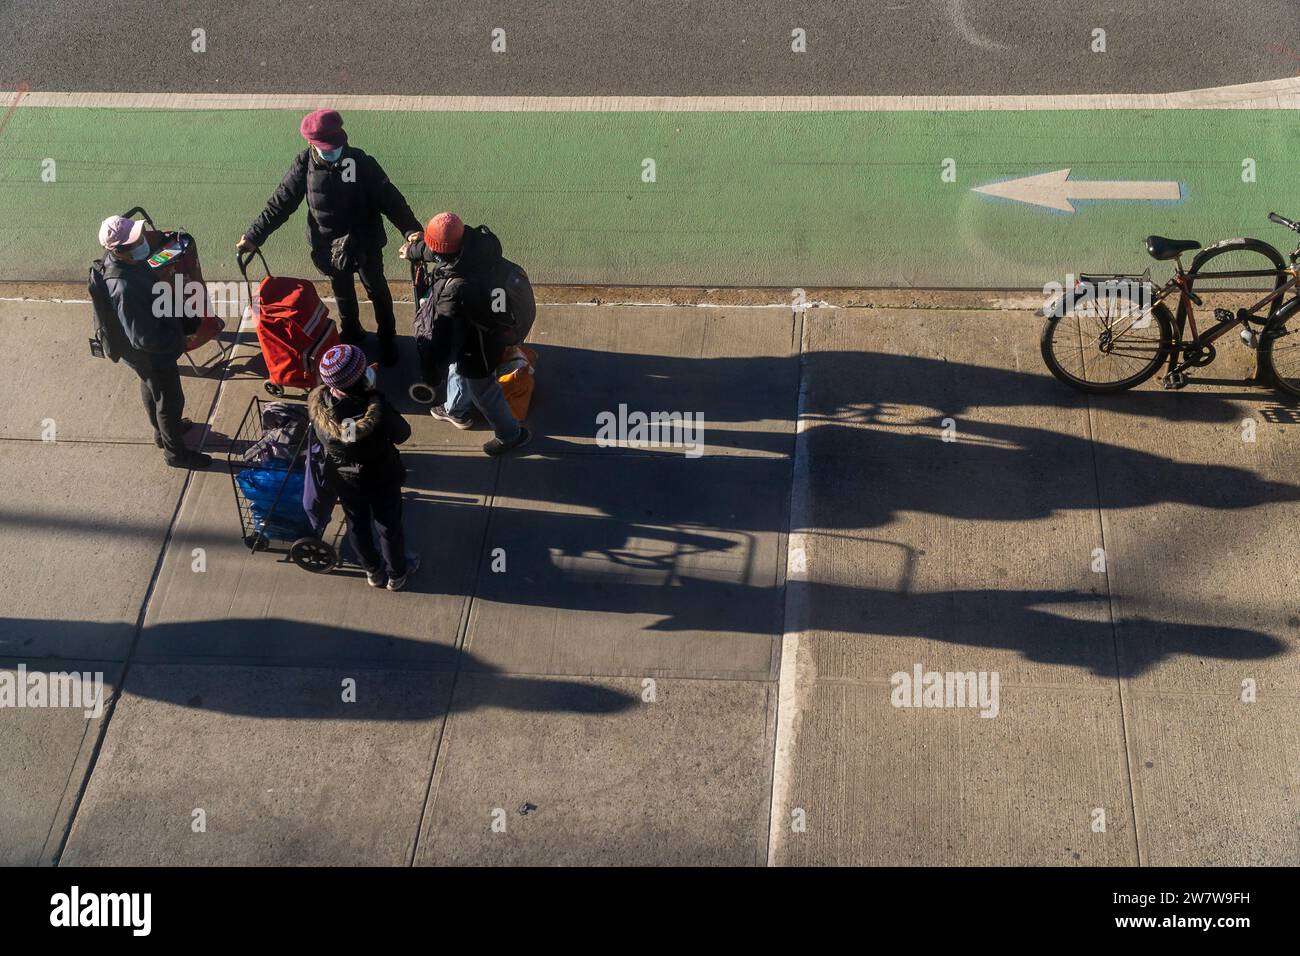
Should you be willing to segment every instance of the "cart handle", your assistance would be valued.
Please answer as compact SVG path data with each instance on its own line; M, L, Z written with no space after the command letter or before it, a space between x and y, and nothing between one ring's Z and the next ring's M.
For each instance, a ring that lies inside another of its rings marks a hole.
M143 207L137 206L122 214L122 218L130 219L134 217L137 213L141 215L145 223L147 223L151 230L157 231L155 224Z
M247 253L237 253L237 261L239 269L246 283L250 282L247 272L247 266L252 260L254 256L258 257L261 261L267 277L272 277L265 258L260 249L257 249Z

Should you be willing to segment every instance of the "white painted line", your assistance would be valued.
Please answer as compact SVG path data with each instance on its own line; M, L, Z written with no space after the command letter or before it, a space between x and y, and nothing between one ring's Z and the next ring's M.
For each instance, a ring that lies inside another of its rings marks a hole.
M1071 200L1131 199L1152 201L1163 200L1176 200L1181 198L1181 188L1177 181L1069 180L1070 168L974 187L972 191L1034 205L1070 212L1076 211Z
M947 0L948 13L949 19L954 28L965 42L973 46L988 50L1007 50L1007 44L987 37L975 30L969 23L965 10L965 0Z
M778 696L767 862L772 867L781 858L784 842L791 833L792 815L791 775L794 754L809 693L815 680L815 663L803 644L808 616L808 552L814 537L797 529L811 528L810 473L807 427L808 368L802 360L807 351L808 326L805 313L800 342L800 373L790 499L784 619L778 686Z
M453 112L830 112L853 111L911 112L997 110L1233 109L1300 109L1300 76L1283 79L1170 93L901 96L408 96L400 95L74 92L0 91L0 103L12 104L18 96L22 107L108 108L178 110L310 110L327 106L344 111Z

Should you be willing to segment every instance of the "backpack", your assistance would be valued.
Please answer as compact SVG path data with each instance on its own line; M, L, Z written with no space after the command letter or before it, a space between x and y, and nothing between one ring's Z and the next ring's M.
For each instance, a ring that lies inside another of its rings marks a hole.
M474 279L486 298L488 320L483 323L471 320L472 324L490 334L501 343L508 346L523 344L535 320L536 311L534 295L528 276L521 266L501 256L492 271ZM449 280L445 288L449 292L467 280L458 276ZM500 303L499 289L504 293L504 302ZM499 303L504 305L504 309L499 311L495 308Z
M501 256L490 272L468 279L457 274L447 278L442 294L453 296L461 285L472 280L487 298L488 322L482 323L470 319L471 324L489 333L505 346L522 345L530 332L536 317L535 299L529 278L523 267ZM415 292L417 307L413 330L417 340L432 341L436 335L436 302L433 293L434 280L427 266L414 269ZM497 300L496 289L504 290L504 311L494 311L493 306Z
M507 345L520 345L525 341L535 321L536 309L534 294L527 274L521 266L502 256L492 277L493 281L489 291L489 307L491 311L496 288L504 290L506 308L504 313L492 313L501 317L500 321L494 323L494 331Z
M92 334L89 343L92 356L109 359L116 364L127 351L127 343L104 276L104 266L102 258L91 263L88 278L88 290L93 307Z

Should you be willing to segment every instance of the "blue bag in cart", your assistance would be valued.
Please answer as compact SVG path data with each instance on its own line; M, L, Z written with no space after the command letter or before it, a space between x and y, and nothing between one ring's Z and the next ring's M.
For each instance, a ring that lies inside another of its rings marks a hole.
M255 528L268 538L292 541L304 537L315 537L317 533L316 525L303 508L303 495L305 480L305 469L300 465L287 473L284 468L245 468L236 474L236 480L251 509Z

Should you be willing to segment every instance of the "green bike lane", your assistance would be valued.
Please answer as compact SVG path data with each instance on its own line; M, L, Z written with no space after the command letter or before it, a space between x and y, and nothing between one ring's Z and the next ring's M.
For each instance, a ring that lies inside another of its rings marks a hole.
M1289 112L1264 109L1216 110L1054 110L939 112L456 112L346 111L352 142L377 156L422 219L446 207L492 227L538 282L634 285L1034 288L1071 270L1143 267L1142 236L1153 233L1208 241L1242 234L1285 241L1264 217L1271 210L1300 215L1294 159L1300 136ZM19 106L0 135L0 199L9 225L0 235L0 280L70 280L82 277L102 217L141 204L164 226L183 226L199 238L208 279L235 277L232 244L260 209L300 146L297 110L184 110ZM982 194L975 187L1068 169L1071 182L1163 183L1178 199L1090 199L1074 202L1073 213ZM310 275L301 212L267 246L274 270Z

